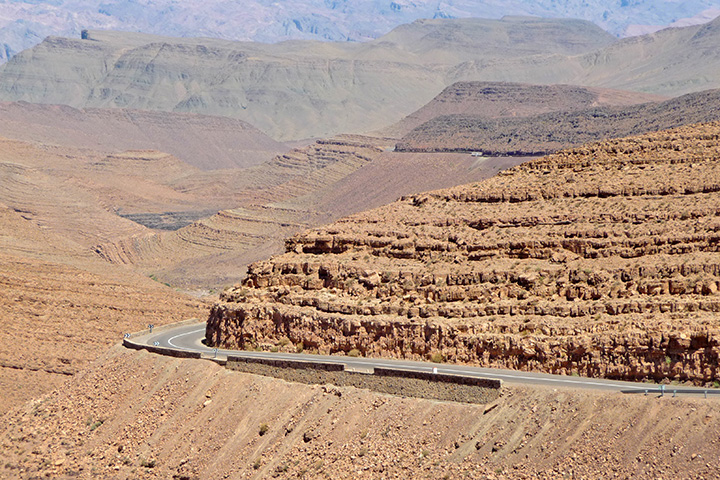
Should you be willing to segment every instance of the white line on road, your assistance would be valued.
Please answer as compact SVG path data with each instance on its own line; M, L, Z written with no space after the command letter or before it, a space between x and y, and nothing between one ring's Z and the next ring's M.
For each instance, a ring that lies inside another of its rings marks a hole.
M174 340L181 337L194 334L205 331L204 327L203 329L200 329L176 335L170 338L167 342L171 347L180 349L185 350L189 350L193 351L197 349L190 349L182 347L177 346L173 344L173 340Z

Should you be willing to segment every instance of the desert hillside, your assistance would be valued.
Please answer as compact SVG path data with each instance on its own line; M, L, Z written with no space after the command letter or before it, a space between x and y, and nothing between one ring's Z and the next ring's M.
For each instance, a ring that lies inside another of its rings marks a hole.
M489 406L393 397L351 387L310 386L230 371L205 361L173 359L115 347L82 373L72 378L63 388L9 413L0 429L0 443L3 453L0 476L7 479L50 478L176 479L239 478L344 478L348 475L371 478L485 478L489 479L622 478L712 478L719 468L715 436L720 424L715 400L634 396L558 389L505 387L501 398Z
M272 159L276 155L287 152L290 148L273 140L246 122L225 117L215 117L204 115L123 109L76 109L68 106L33 104L26 102L0 102L0 136L22 141L65 146L113 153L128 150L156 150L168 153L201 170L208 170L250 167Z
M557 110L542 114L512 117L504 115L493 118L492 110L482 109L436 116L406 134L396 145L397 151L481 151L490 155L538 155L595 141L661 130L689 124L716 121L720 119L720 90L711 90L689 94L663 101L646 95L627 98L639 100L645 99L647 103L627 106L601 106L583 109L581 101L574 103L575 108L568 105L573 97L570 93L578 87L565 87L562 100L545 103L547 110L557 104ZM552 87L533 87L530 91L537 89L547 89L552 91ZM471 108L474 102L470 101L466 104ZM623 92L617 92L621 101Z
M616 105L620 106L667 100L661 96L643 93L572 85L536 85L505 82L458 82L446 88L431 101L396 124L383 130L384 135L402 137L434 118L451 115L476 116L485 118L528 117L551 112L562 112L566 113L593 107ZM442 137L437 144L447 139Z
M716 261L719 224L716 219L720 172L720 122L591 144L519 165L480 183L417 195L296 236L286 241L286 254L252 265L243 284L225 292L208 320L207 337L219 345L237 348L301 347L327 353L359 350L363 355L428 359L437 355L449 362L633 380L669 380L708 384L719 381L720 329L718 323L720 276Z
M149 278L107 264L32 217L28 213L0 204L0 322L3 326L0 336L0 413L56 388L85 368L111 345L119 341L124 333L140 330L150 324L161 325L207 314L207 304L181 294Z
M353 137L320 141L252 167L204 171L163 152L149 150L113 152L41 143L38 136L33 142L0 139L0 279L0 319L6 327L0 338L0 412L60 385L128 331L135 331L151 323L158 325L193 317L206 318L208 306L171 288L167 284L204 295L243 278L246 264L282 251L283 239L297 232L359 210L392 201L398 196L491 176L500 169L516 164L519 159L495 159L487 163L462 154L396 154L384 151L392 144L388 140ZM91 124L83 111L69 111L82 120L68 125ZM54 122L52 111L59 107L36 108ZM43 115L36 115L37 123L30 123L27 132L33 134ZM112 151L112 142L100 146Z
M487 178L499 171L522 162L521 158L477 159L465 154L398 154L387 151L393 143L390 139L359 136L340 136L294 150L256 167L223 172L223 178L213 175L213 184L203 177L194 176L174 184L178 190L195 195L233 193L234 206L170 232L150 231L107 242L99 243L93 247L101 257L112 263L126 265L154 274L163 281L190 290L214 289L237 283L245 276L245 265L283 251L284 239L301 231L368 208L373 208L395 200L400 196ZM140 218L133 216L128 217L146 223L163 215L153 214Z

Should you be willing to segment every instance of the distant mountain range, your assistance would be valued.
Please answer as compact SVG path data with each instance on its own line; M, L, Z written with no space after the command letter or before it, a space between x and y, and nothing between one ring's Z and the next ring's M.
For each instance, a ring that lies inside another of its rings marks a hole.
M430 101L447 86L458 81L481 81L581 85L657 94L668 97L720 87L720 18L703 25L667 29L656 33L620 40L588 21L507 16L500 20L462 19L419 20L396 28L379 39L361 43L345 42L291 41L271 44L210 39L186 39L125 32L87 31L85 39L50 37L34 48L21 52L0 68L0 100L67 105L77 108L115 108L195 113L234 117L249 123L276 140L285 141L373 131L392 125Z
M0 63L21 51L35 45L49 35L80 36L82 29L107 29L139 32L182 37L213 37L234 40L274 42L290 39L306 39L344 41L361 41L377 38L399 25L423 18L500 18L506 15L529 15L553 18L576 18L591 21L617 36L628 36L649 33L668 26L684 26L706 22L720 14L720 1L706 0L628 0L600 1L511 0L507 2L460 0L372 0L360 2L347 0L287 0L281 1L259 0L236 1L228 0L64 0L7 0L0 3Z

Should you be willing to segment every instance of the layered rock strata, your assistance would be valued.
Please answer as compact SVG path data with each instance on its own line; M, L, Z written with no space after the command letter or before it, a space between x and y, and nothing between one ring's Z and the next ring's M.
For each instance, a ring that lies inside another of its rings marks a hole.
M538 111L544 94L547 102L545 113L531 114L528 109L516 116L493 116L493 108L470 110L464 113L453 113L435 116L406 134L396 145L396 151L411 152L483 151L486 155L542 155L600 140L636 135L693 124L718 121L720 117L718 106L720 91L716 89L689 94L663 101L653 100L637 95L637 104L644 98L646 103L622 106L621 92L605 91L605 101L599 102L600 94L597 90L564 86L544 87L536 86L523 91L531 104L533 93L538 99ZM584 91L586 104L594 94L598 96L598 106L581 108ZM563 95L566 99L553 98L553 94L557 96ZM563 107L552 110L552 104Z
M389 205L287 239L285 254L250 266L244 284L226 290L208 318L207 339L222 347L317 351L325 353L425 359L519 369L633 380L677 380L705 384L719 381L718 358L720 351L720 255L720 122L592 144L522 164L481 183L406 197Z

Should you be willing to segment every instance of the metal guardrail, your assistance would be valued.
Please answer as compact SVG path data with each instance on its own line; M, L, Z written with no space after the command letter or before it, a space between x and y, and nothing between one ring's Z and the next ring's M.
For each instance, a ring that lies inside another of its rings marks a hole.
M660 398L667 394L675 397L678 395L704 395L704 397L708 399L708 395L720 395L720 389L708 388L709 389L691 388L669 388L663 384L657 388L621 390L621 393L628 394L642 394L646 395L658 393Z

